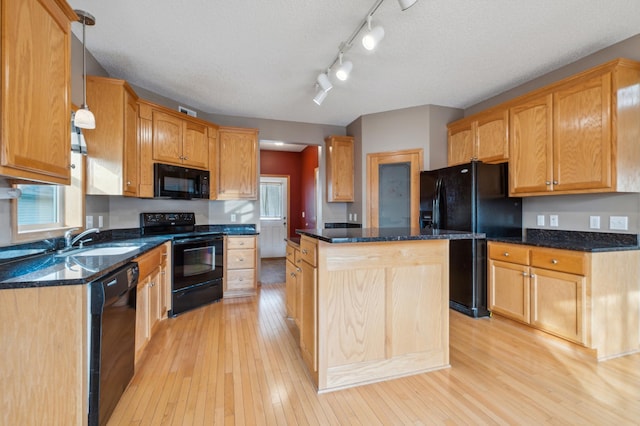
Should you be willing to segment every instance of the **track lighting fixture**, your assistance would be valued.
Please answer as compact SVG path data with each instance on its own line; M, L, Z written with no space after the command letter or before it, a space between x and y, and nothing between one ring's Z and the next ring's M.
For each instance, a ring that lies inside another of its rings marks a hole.
M353 65L351 61L345 61L343 62L342 58L343 54L341 52L339 55L339 66L337 69L335 74L338 79L342 81L346 81L348 78L351 71L353 67Z
M409 8L415 4L417 0L398 0L398 2L400 6L402 11L403 11Z
M367 18L368 32L363 36L362 41L363 46L368 50L373 50L377 45L384 37L384 30L382 26L377 26L372 29L371 26L371 14Z
M333 87L328 77L330 71L337 65L335 72L336 78L342 81L347 80L353 67L352 61L343 61L343 54L352 47L355 39L362 31L367 26L367 30L362 39L362 43L365 49L369 50L373 50L384 37L385 32L382 26L371 27L371 21L374 14L378 9L384 0L376 0L365 17L356 28L347 40L340 44L337 56L327 69L326 73L321 73L317 78L315 83L316 93L313 99L316 104L321 105L327 95L327 92ZM398 0L399 6L403 11L409 8L417 2L417 0Z

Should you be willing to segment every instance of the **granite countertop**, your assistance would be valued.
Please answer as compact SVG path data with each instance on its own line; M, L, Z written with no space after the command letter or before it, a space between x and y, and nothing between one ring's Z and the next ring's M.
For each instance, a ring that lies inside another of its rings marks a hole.
M486 237L484 233L474 233L462 231L438 230L414 228L342 228L340 229L297 229L295 233L330 243L363 243L393 241L423 240L442 239L481 239Z
M605 233L601 232L566 231L558 230L532 229L526 229L524 237L492 237L486 238L490 241L529 245L534 246L588 252L601 252L635 250L640 250L638 235L634 234Z
M139 228L107 230L91 235L92 243L85 245L84 249L73 249L66 252L58 251L64 244L62 237L41 241L0 248L0 289L37 287L87 284L107 274L139 256L176 237L192 237L215 234L234 235L258 235L255 225L243 224L232 224L230 225L204 225L196 226L195 232L166 235L141 236ZM81 253L95 248L118 247L137 247L123 254L82 256Z

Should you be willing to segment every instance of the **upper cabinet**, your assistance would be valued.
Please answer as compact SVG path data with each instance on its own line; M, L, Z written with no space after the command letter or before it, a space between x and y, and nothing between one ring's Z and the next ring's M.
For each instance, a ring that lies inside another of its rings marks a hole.
M326 168L327 202L354 202L354 150L353 137L347 136L330 136L325 139L326 155Z
M474 159L490 163L496 163L508 161L509 155L508 132L508 110L504 108L498 108L485 111L449 124L448 129L448 166L467 163Z
M96 118L96 128L92 130L87 129L83 130L87 143L87 194L138 196L139 192L138 164L139 160L137 139L138 131L137 118L138 114L137 95L125 81L103 77L87 76L87 101Z
M257 200L258 189L258 129L227 127L218 127L218 151L217 200L248 199Z
M637 148L637 138L640 133L640 89L640 63L619 59L589 70L513 101L510 107L510 143L511 149L510 172L510 193L516 196L600 192L640 192L640 176L637 165L640 161L640 152Z
M1 82L0 175L59 184L70 184L70 122L71 118L70 91L71 60L70 49L70 25L78 17L64 0L3 0L0 21L2 36L0 43L0 54L2 62Z
M153 109L152 114L152 144L153 160L157 162L186 166L203 169L209 169L209 142L207 134L207 126L199 122L185 118L184 114L178 112Z

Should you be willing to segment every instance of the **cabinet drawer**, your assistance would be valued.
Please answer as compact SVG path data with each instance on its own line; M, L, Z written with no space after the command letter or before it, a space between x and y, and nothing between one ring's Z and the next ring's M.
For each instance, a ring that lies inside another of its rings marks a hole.
M251 269L255 268L254 262L255 256L255 249L243 249L239 250L227 250L227 269Z
M134 261L138 263L139 269L139 280L140 282L146 277L155 269L161 264L162 260L162 254L166 251L163 245L134 259Z
M287 244L286 251L286 259L292 263L295 263L296 251L296 250L294 246L290 244Z
M563 272L581 275L586 275L587 263L586 255L581 252L576 252L564 250L534 248L531 251L531 265L536 267Z
M317 246L315 240L309 239L305 237L302 237L300 245L300 252L302 259L311 265L316 267L316 250Z
M230 291L239 290L245 290L254 288L255 276L255 269L244 269L242 270L231 270L227 272L226 283L226 290Z
M529 248L525 246L510 244L508 244L489 242L489 259L498 260L506 262L522 264L523 265L529 265Z
M255 242L256 238L252 236L250 237L228 237L226 249L253 249L256 247Z

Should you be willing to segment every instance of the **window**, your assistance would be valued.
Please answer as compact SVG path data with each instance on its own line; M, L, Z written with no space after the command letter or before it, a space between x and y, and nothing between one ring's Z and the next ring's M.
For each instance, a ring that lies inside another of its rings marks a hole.
M71 172L71 184L67 186L42 184L19 184L15 186L22 190L22 195L14 203L12 221L13 241L27 241L60 236L67 229L73 227L82 227L84 223L84 203L83 178L84 157L79 153L71 152L71 161L73 165Z
M278 220L282 219L283 213L282 209L283 191L283 185L278 182L260 182L260 216L261 220Z

